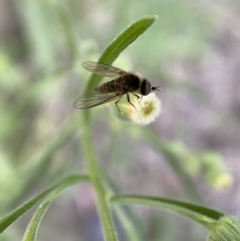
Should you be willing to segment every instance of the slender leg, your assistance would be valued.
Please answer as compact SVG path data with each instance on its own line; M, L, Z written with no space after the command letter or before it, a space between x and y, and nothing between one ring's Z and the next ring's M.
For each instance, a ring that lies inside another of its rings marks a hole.
M115 102L115 104L118 110L119 114L119 117L121 115L121 111L118 105L118 103L121 99L123 95L121 95L119 99Z
M140 96L138 95L133 93L133 95L135 95L139 101Z
M131 103L129 95L129 93L125 93L122 95L119 97L119 98L115 103L116 106L118 110L119 114L119 117L121 115L121 111L118 105L118 103L121 99L123 95L125 94L127 94L127 99L128 103L132 105L138 114L141 120L141 117L135 106ZM140 97L138 95L134 94L139 100Z
M140 106L142 107L140 102L143 96L143 95L140 97L139 95L132 93L134 95L137 97L137 99ZM140 99L141 98L141 99ZM139 99L140 99L140 100Z
M130 100L129 93L127 93L127 97L128 103L129 103L135 108L136 112L137 110L133 104L132 104Z
M141 120L141 117L135 106L131 103L129 95L129 93L127 93L127 97L128 103L132 105L138 114Z

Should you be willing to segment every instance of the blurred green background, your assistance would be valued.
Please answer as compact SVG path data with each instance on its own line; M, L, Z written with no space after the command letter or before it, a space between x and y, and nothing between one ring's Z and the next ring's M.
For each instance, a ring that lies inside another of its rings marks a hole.
M239 208L240 195L239 190L240 122L240 2L228 0L224 1L153 0L147 1L102 1L98 0L80 1L61 1L1 0L0 5L0 173L0 213L1 217L38 191L71 173L86 171L78 141L82 126L77 121L83 110L75 110L72 104L84 90L89 76L88 72L82 69L81 62L88 60L96 61L107 45L124 29L132 22L146 15L158 15L158 20L135 42L123 52L114 64L119 67L138 72L145 76L155 85L161 85L161 91L158 95L162 102L162 112L158 119L149 127L159 139L164 142L168 155L157 151L148 141L139 137L138 133L148 127L136 127L119 121L110 114L109 109L101 106L92 110L93 121L92 137L98 160L105 171L123 193L133 193L162 196L189 201L194 200L179 181L174 170L169 166L168 158L177 157L179 164L191 178L199 195L198 201L205 205L231 214L240 215ZM89 185L80 185L63 193L54 203L46 214L39 230L38 240L102 240L101 231L96 212L94 196ZM133 207L143 224L148 240L191 240L196 241L205 240L206 231L188 220L148 208ZM30 211L1 235L0 240L20 240L31 216ZM120 228L118 229L121 240L126 240ZM169 225L173 226L171 233L167 232Z

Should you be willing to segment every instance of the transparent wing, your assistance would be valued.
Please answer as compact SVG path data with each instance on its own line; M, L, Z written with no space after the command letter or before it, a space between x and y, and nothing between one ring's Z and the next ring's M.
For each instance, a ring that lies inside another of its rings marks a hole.
M89 61L85 61L87 62L83 62L82 65L85 69L95 74L108 77L118 77L126 73L128 73L127 72L119 68L108 65L95 62Z
M120 93L100 93L96 91L92 90L94 91L89 91L80 96L73 104L75 108L80 109L85 109L101 105L109 102L115 100L119 99L125 93L118 94Z

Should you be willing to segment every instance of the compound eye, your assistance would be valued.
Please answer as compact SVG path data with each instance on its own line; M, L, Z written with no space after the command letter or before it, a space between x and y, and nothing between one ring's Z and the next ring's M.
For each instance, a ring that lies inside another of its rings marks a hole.
M144 80L142 83L141 94L144 95L148 95L151 91L151 84L148 80Z

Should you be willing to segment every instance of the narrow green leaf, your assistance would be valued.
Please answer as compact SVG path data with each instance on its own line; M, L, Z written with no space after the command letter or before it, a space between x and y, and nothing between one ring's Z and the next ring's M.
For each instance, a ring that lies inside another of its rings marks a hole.
M88 181L89 177L86 175L72 175L68 177L59 182L55 185L41 192L37 195L14 210L1 219L0 220L0 233L1 233L10 225L21 216L30 209L40 200L50 193L51 192L58 188L61 188L61 190L68 187L68 186L84 181Z
M150 207L155 207L164 208L177 213L181 214L194 220L208 228L210 224L214 222L224 215L223 214L217 211L201 206L188 203L169 199L163 198L146 196L134 195L117 195L112 197L111 196L110 201L117 203L130 204L135 204L146 205Z
M84 176L77 176L79 177L74 177L68 180L65 179L65 182L60 183L55 189L51 191L39 206L35 213L34 214L25 232L23 239L23 241L33 241L36 239L38 227L39 227L41 220L43 217L47 209L52 202L60 192L69 186L76 183L77 182L87 180L85 179L86 177Z
M38 228L40 224L40 222L44 214L48 207L51 203L52 199L55 198L56 195L53 194L55 194L54 192L47 196L47 197L39 206L37 210L34 214L25 232L24 236L22 240L25 241L33 241L36 239L37 233Z
M102 63L109 64L109 65L113 63L122 51L123 51L132 43L142 34L149 28L158 17L156 15L154 16L144 17L137 21L132 24L126 29L116 38L109 45L105 50L99 59L98 62ZM101 78L101 77L96 75L92 75L89 82L87 89L94 88L97 84Z

